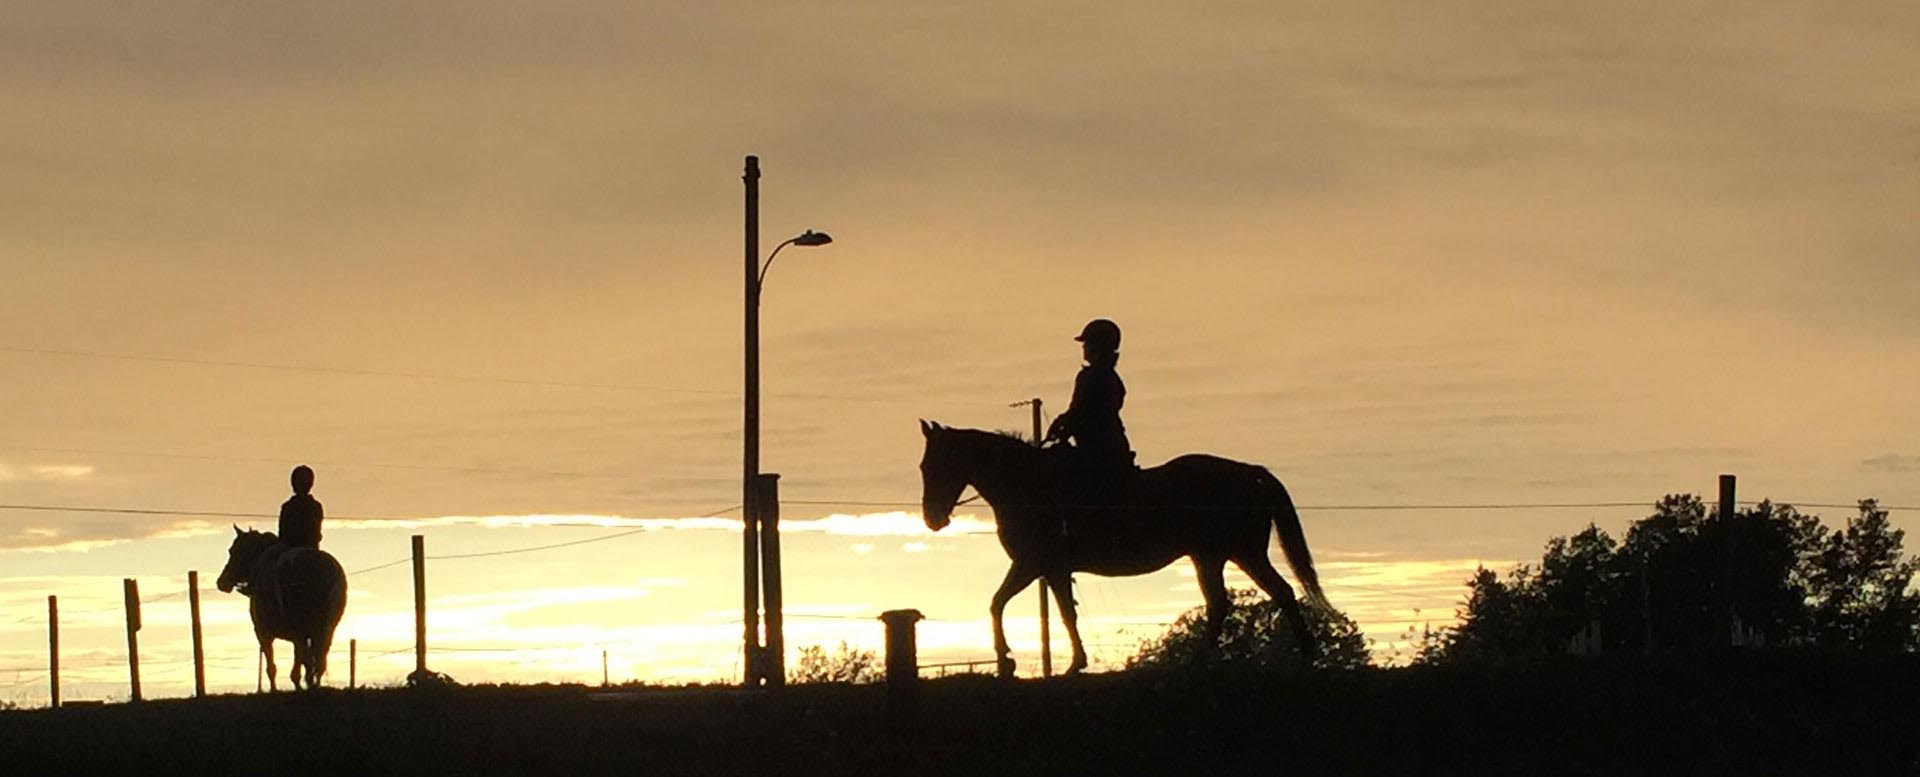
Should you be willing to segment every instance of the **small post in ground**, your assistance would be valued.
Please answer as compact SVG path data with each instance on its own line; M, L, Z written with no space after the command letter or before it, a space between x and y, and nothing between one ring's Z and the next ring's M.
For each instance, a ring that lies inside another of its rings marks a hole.
M426 619L426 573L423 535L411 535L411 556L414 586L416 670L408 677L415 685L427 682L429 675L426 664L427 644Z
M137 632L141 627L140 599L136 580L132 578L123 579L123 591L125 606L131 697L132 701L142 701L140 676Z
M195 698L204 698L206 694L202 624L197 571L191 569L188 573L188 593L190 612L192 651L193 658Z
M925 617L916 609L884 611L879 617L885 625L885 665L889 707L897 714L910 713L917 695L918 681L916 624Z
M60 705L59 635L57 596L49 595L47 598L48 606L49 654L50 707L57 709Z

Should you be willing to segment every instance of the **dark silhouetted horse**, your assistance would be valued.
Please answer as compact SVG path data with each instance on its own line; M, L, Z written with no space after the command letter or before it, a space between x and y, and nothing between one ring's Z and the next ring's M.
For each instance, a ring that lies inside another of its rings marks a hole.
M1073 468L1061 464L1066 453L1039 448L999 433L945 427L921 421L926 443L922 464L924 517L930 530L945 528L962 490L971 485L994 510L999 540L1012 562L991 603L994 644L1001 675L1012 675L1013 664L1001 621L1005 604L1041 577L1052 590L1073 646L1069 675L1088 666L1069 583L1073 571L1108 576L1131 576L1152 573L1183 557L1191 557L1206 604L1208 642L1216 641L1232 604L1224 580L1224 564L1232 560L1280 605L1307 659L1317 652L1291 588L1267 558L1269 538L1276 529L1287 562L1313 602L1325 604L1296 510L1285 487L1266 468L1208 455L1186 455L1130 475L1101 501L1087 499L1096 489L1061 482Z
M273 639L285 639L294 645L294 662L289 675L294 687L316 688L325 673L333 633L344 612L348 590L342 566L328 553L314 548L291 548L278 544L275 534L235 528L236 537L230 547L228 560L216 583L222 593L238 589L249 598L254 632L264 658L270 687L277 691Z

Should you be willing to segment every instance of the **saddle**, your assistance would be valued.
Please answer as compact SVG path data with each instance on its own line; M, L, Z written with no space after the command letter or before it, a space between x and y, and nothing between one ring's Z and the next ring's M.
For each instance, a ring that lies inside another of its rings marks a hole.
M1064 537L1074 534L1075 525L1102 519L1113 506L1124 501L1135 484L1141 469L1134 463L1135 455L1130 451L1110 453L1089 451L1064 445L1048 449L1055 452L1049 474L1058 485L1055 491L1057 503L1061 505L1060 534Z

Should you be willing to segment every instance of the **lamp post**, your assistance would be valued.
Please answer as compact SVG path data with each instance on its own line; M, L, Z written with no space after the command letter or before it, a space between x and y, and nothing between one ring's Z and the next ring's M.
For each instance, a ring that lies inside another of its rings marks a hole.
M743 456L743 666L743 685L754 688L766 681L777 684L783 679L783 656L774 656L770 662L763 659L760 636L760 608L764 589L775 593L768 599L777 604L779 587L777 565L768 568L768 580L761 580L761 520L765 510L759 460L759 306L763 280L774 259L787 245L820 246L832 242L828 234L811 230L782 242L761 262L758 253L758 185L760 170L757 156L746 156L743 177L745 188L745 257ZM779 649L784 645L780 635L770 634L766 644ZM779 628L778 614L769 614L769 628ZM777 536L767 543L771 550L777 547ZM777 525L766 526L768 533L777 532Z

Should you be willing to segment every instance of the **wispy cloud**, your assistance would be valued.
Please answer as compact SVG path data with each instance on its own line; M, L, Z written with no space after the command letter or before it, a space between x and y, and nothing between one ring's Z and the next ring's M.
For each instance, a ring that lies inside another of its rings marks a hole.
M1862 461L1861 464L1866 468L1879 471L1895 473L1909 473L1920 472L1920 456L1896 454L1887 454Z

